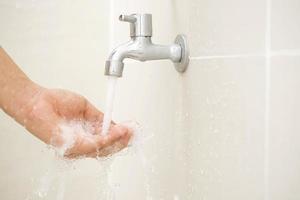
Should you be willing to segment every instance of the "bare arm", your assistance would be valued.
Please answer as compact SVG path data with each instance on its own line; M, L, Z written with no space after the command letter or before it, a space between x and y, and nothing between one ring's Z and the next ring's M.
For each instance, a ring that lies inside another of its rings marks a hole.
M125 127L113 124L111 126L110 133L106 136L100 136L101 126L103 117L103 113L98 110L83 97L71 92L63 90L56 90L44 88L30 80L5 52L0 46L0 106L6 113L12 117L19 123L26 127L27 130L44 142L58 147L62 146L67 142L63 136L62 130L60 125L75 121L83 125L89 124L92 128L89 135L74 132L74 144L64 153L66 157L90 156L88 157L105 156L126 147L131 136L130 131Z
M18 67L6 53L1 47L0 50L0 105L3 110L8 114L13 117L19 122L21 122L25 116L24 115L24 105L30 102L31 97L35 95L39 91L39 86L32 82Z

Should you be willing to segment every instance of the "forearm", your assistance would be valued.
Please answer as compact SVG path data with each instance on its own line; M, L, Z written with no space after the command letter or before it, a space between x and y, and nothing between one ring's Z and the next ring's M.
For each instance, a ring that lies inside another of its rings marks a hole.
M21 121L24 116L25 111L24 110L26 106L32 98L38 91L39 87L29 79L13 61L5 52L0 46L0 107L8 114L13 117L18 121Z

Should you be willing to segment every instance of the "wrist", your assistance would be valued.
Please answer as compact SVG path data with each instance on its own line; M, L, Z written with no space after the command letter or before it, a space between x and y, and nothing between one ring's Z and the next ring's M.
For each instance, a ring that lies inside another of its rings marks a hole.
M2 95L3 97L0 102L1 107L4 111L5 112L20 122L25 118L26 112L30 109L29 107L33 104L31 103L34 98L42 89L41 87L30 80L26 77L22 77L18 79L17 79L12 83L7 83L2 89Z
M26 75L14 62L4 50L0 47L0 107L8 114L13 117L20 122L22 115L27 112L22 111L29 103L33 98L42 88L36 84L29 79Z

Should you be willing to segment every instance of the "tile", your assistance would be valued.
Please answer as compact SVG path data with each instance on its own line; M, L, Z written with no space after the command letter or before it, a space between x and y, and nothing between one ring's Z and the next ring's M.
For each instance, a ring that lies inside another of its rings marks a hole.
M270 112L269 156L269 162L270 170L269 168L270 199L275 200L286 199L295 200L300 198L299 190L300 180L300 175L299 171L300 167L300 160L299 156L300 152L300 134L299 136L300 128L299 120L300 116L300 96L299 92L300 84L299 78L300 74L300 57L275 57L272 59L271 74Z
M264 50L265 39L264 41L265 33L265 1L257 0L250 1L244 0L231 0L227 1L209 0L190 0L190 17L188 22L189 24L189 34L191 50L191 55L194 56L217 55L248 54L262 54Z
M105 59L108 55L108 39L109 20L106 19L109 15L108 3L99 1L83 3L79 1L73 1L70 7L71 1L67 0L63 1L53 1L41 2L26 0L7 3L2 7L0 5L0 20L9 19L9 23L2 21L1 31L2 45L21 67L25 72L38 71L53 67L67 67L71 69L78 67L84 68L87 65L91 65L98 61L98 67L103 67Z
M263 199L263 183L264 127L264 114L265 104L264 100L265 84L264 57L253 57L251 58L236 58L197 60L192 60L188 70L184 76L184 89L185 93L184 98L185 133L188 138L188 158L189 180L188 199L209 199L213 200L226 199L238 200L239 199Z
M104 107L104 102L100 104L99 100L105 96L104 91L105 86L104 67L108 53L109 17L109 1L96 1L86 2L65 0L63 1L36 1L26 0L24 1L4 1L0 3L0 21L9 18L10 23L3 21L1 28L1 32L2 44L5 49L25 73L33 80L46 87L55 88L63 88L72 90L82 94L91 99L93 103Z
M299 13L300 7L300 2L297 0L272 0L272 5L271 16L272 14L271 23L271 36L272 44L271 42L272 50L291 49L300 49L300 37L299 39L300 31L300 17Z

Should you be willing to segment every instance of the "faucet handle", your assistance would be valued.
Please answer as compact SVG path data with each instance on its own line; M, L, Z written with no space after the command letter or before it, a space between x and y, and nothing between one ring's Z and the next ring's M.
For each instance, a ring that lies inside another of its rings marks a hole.
M130 15L120 15L118 20L128 22L130 23L130 36L132 37L136 37L140 36L145 37L151 37L152 35L152 15L150 14L134 14Z

